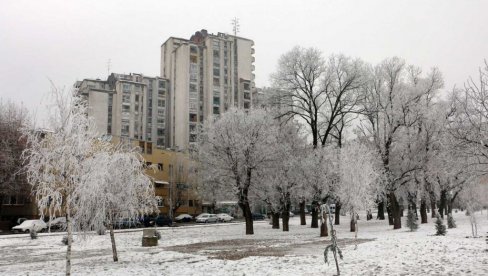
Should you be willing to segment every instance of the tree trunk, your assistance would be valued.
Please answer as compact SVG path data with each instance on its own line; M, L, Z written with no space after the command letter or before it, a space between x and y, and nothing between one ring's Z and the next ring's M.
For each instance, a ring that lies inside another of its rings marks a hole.
M435 194L432 192L429 193L430 197L431 209L432 210L431 214L431 218L436 218L436 211L435 213L436 205L436 201Z
M340 218L341 204L339 203L336 204L335 215L334 213L335 220L334 224L336 225L340 225Z
M110 228L110 234L112 249L114 263L118 261L118 256L116 246L114 234L113 228L113 224L111 222L109 226Z
M306 225L305 208L305 201L301 201L299 204L300 212L300 225Z
M67 232L68 242L67 246L66 263L66 276L70 276L71 274L71 255L72 235L72 230L70 213L70 209L67 205L66 209L67 211L66 219L67 227ZM69 201L69 196L68 199Z
M279 221L279 212L272 212L272 229L278 229L280 228Z
M426 201L427 200L423 199L421 201L420 209L421 223L423 224L428 222L427 219L427 206Z
M246 235L252 235L254 234L253 229L253 222L252 213L250 208L249 203L246 198L244 201L244 202L239 203L239 207L240 206L244 216L246 224Z
M311 224L311 228L318 228L318 217L317 202L313 202L312 205L312 213Z
M394 223L392 211L392 205L391 200L389 195L388 197L386 209L387 212L389 225L394 225Z
M401 227L401 212L399 204L395 194L393 193L395 192L390 192L389 196L390 200L392 216L394 229L400 229Z
M356 214L352 213L351 215L350 226L350 232L356 232Z
M328 235L327 219L327 215L325 215L325 216L322 220L321 226L320 229L320 237L327 237Z
M447 191L443 190L442 189L440 197L439 210L439 215L440 215L443 220L444 218L444 211L446 207L447 199Z
M383 200L378 203L378 210L377 219L381 220L385 220L384 208L385 202L384 204L384 200Z
M288 208L284 208L285 210L283 210L282 215L282 227L283 231L289 231L289 210L286 210Z

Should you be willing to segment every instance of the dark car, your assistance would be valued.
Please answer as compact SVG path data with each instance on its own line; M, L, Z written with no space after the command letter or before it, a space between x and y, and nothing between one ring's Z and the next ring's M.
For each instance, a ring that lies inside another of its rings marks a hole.
M265 215L258 213L253 213L252 215L252 219L255 220L263 220L265 219Z
M160 215L156 217L155 220L154 220L157 226L172 226L172 219L165 215Z

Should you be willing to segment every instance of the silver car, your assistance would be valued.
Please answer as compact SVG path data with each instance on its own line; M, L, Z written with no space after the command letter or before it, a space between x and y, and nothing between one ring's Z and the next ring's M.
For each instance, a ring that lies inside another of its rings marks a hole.
M214 223L218 222L219 219L218 218L215 214L205 214L200 216L196 219L197 224L198 223Z

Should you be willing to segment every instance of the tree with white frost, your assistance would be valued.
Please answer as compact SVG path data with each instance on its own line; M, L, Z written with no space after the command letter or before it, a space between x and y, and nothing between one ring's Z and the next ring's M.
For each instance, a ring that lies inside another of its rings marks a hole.
M204 125L197 150L200 164L199 173L202 177L201 185L214 185L231 194L237 199L246 221L246 234L253 234L253 222L249 194L251 188L257 183L258 171L269 166L276 159L273 146L276 142L277 130L273 123L274 119L262 110L253 110L247 111L236 109L231 109L214 121L210 120Z
M106 145L84 161L84 167L92 171L82 176L82 185L78 186L75 192L77 202L74 217L74 223L75 229L82 230L86 235L86 231L109 228L113 255L114 262L118 261L114 232L114 225L122 219L132 221L137 220L144 215L153 213L157 211L154 189L151 179L144 172L144 165L142 158L137 149L120 144L116 146ZM106 143L100 140L100 144Z
M31 126L23 131L27 141L28 148L24 151L22 156L24 161L27 179L32 186L32 190L42 217L52 210L56 213L66 212L68 240L66 259L66 276L71 274L71 250L73 227L72 217L77 208L78 189L83 183L85 175L89 173L88 168L84 166L87 159L92 157L95 152L94 143L98 137L95 125L86 115L86 108L81 98L72 96L60 90L53 85L52 90L53 104L48 108L51 112L49 123L50 132L46 133L37 131ZM97 170L92 167L90 169Z
M303 136L300 135L300 128L295 122L291 122L280 124L276 120L278 130L276 143L272 146L275 153L275 159L269 167L260 170L260 176L261 182L259 187L254 187L255 193L270 207L273 217L273 227L276 228L276 218L281 214L283 227L283 231L289 231L289 215L293 196L296 192L301 190L304 180L300 173L300 167L304 158L305 148L306 144Z
M352 142L341 149L340 154L339 176L340 184L337 192L345 209L351 214L351 225L350 230L357 233L357 218L359 210L364 210L374 204L376 188L381 173L378 167L379 159L373 150L357 142Z

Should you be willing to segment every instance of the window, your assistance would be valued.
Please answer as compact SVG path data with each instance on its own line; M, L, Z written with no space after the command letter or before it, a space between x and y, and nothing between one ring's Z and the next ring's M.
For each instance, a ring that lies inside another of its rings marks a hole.
M244 99L248 99L249 101L250 97L250 93L249 92L245 92L244 95Z
M130 90L130 84L123 84L123 91L125 92L129 92Z
M218 107L213 107L213 114L220 114L220 108Z
M220 69L218 68L214 68L213 71L213 75L216 76L220 76Z
M197 63L198 59L198 57L194 55L191 55L190 58L190 62L193 63Z
M157 206L160 207L164 207L164 199L162 197L158 196L156 198L157 202Z
M164 168L162 163L158 163L158 169L159 171L163 171Z
M158 92L158 96L165 96L165 91L163 90L159 90Z
M163 130L165 129L159 128L157 130L157 135L160 136L164 136L165 131Z
M195 114L190 114L189 117L190 122L197 122L197 115Z
M138 102L139 102L139 96L137 93L135 96L135 101Z
M216 105L220 105L220 97L213 97L213 104Z
M165 100L162 100L158 99L158 107L165 107Z
M249 109L250 107L250 103L248 102L244 102L244 107L245 109Z
M146 166L148 167L152 166L152 162L146 162Z
M130 112L130 105L123 105L122 108L122 112Z
M165 81L159 81L159 87L158 85L159 89L165 89L166 85Z
M190 92L196 92L197 90L197 85L192 83L190 83Z
M147 143L146 146L146 150L147 154L152 154L152 143Z
M250 90L250 84L248 83L244 83L244 90Z
M195 134L190 134L189 138L189 142L196 142L197 140L197 135Z
M158 138L157 141L157 145L160 146L164 146L165 141L164 138Z
M218 77L214 77L213 80L213 85L216 86L220 86L220 79Z
M193 207L194 205L194 201L193 200L189 200L189 207Z
M214 48L213 53L213 57L217 59L219 58L219 50L215 50Z
M190 48L190 52L193 53L197 53L197 47L195 46L191 46Z

